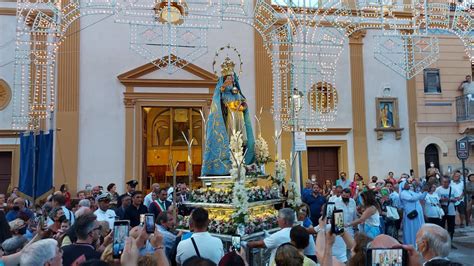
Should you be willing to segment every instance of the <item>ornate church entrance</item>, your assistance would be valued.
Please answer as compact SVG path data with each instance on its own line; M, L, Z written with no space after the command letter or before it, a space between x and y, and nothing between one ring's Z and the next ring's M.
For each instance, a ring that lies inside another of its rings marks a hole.
M179 163L177 170L177 182L186 182L189 186L189 178L194 181L200 176L202 160L202 150L203 128L201 113L200 108L192 107L142 107L144 121L143 136L143 173L146 173L146 177L142 181L145 187L150 187L152 183L160 183L167 186L173 182L173 173L170 167L170 162ZM191 155L189 158L188 149L189 142L191 149ZM190 165L187 161L191 159Z

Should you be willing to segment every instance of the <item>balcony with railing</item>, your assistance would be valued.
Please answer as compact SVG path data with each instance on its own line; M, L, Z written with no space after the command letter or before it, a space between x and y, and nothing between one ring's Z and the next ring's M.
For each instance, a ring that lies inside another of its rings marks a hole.
M464 95L456 97L456 114L457 120L458 122L469 121L474 121L474 94L467 94L469 95Z

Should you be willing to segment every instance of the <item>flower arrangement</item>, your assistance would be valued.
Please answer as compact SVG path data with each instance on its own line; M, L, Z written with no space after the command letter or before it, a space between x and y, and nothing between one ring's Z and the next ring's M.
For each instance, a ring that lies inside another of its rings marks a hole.
M233 188L233 192L232 205L236 206L235 212L232 215L233 222L237 224L244 224L248 223L249 216L248 201L249 201L246 188L243 181L239 180L235 184Z
M232 163L230 173L235 183L233 187L232 198L232 204L236 207L235 211L232 215L233 222L241 227L247 223L249 218L248 199L247 191L245 187L245 172L244 159L243 144L242 135L240 131L235 131L234 129L230 142L230 148Z
M195 202L215 203L219 203L230 204L232 200L232 189L230 188L226 188L222 189L218 188L214 188L210 187L211 188L203 188L192 190L190 194L190 201Z
M190 202L214 203L231 204L233 197L233 189L229 188L223 188L202 188L191 191L190 198ZM269 187L254 186L249 188L245 188L246 192L248 196L248 202L264 201L267 200L279 199L278 190L276 191Z
M264 165L272 160L270 158L268 145L264 138L260 135L259 135L257 139L255 141L255 149L256 161L257 165Z
M285 160L280 159L275 162L275 175L271 177L272 182L278 186L279 186L285 182L286 171L287 169L287 165Z
M277 219L277 215L274 210L257 215L250 215L248 222L245 226L245 234L250 234L266 230L272 229L278 227ZM238 224L233 221L223 217L212 217L212 213L210 216L210 221L208 229L211 233L234 235L237 231ZM189 216L178 216L178 222L177 229L189 229Z
M301 196L298 187L296 183L292 181L291 180L288 184L288 193L287 202L288 206L294 209L298 208L302 203L301 198Z

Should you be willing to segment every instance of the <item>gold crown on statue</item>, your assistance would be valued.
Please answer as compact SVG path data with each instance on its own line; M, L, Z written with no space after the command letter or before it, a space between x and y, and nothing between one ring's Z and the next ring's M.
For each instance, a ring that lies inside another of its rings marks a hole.
M234 61L232 61L231 57L227 54L225 58L220 65L221 69L220 70L222 76L234 75L233 74L235 73L239 77L242 72L242 68L243 64L242 60L241 55L237 49L229 44L228 45L220 48L216 51L212 65L212 69L215 75L217 76L219 75L218 70L219 62L221 62L219 59L219 55L226 50L226 52L230 52L234 54L235 55L234 60L236 56L240 62L239 61L238 68L239 66L238 74L237 72L236 65Z
M221 72L222 76L224 76L233 75L235 66L235 63L228 57L226 57L221 65Z

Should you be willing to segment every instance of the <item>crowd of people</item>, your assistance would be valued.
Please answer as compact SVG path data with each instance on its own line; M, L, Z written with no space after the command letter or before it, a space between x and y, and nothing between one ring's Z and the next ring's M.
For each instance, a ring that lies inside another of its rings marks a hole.
M122 196L117 193L115 184L109 184L105 189L101 186L89 186L72 196L65 185L37 205L33 204L15 187L9 195L0 194L0 265L98 265L249 265L249 249L266 249L270 255L268 265L284 266L289 265L363 265L369 260L382 260L369 265L401 265L402 255L397 253L397 249L406 251L409 266L423 265L460 265L446 259L452 247L457 215L460 228L469 223L472 208L474 188L474 174L466 175L467 181L465 191L462 173L456 172L451 176L442 176L437 169L429 169L426 178L416 178L404 173L398 177L391 172L383 179L373 176L367 185L357 172L352 180L342 173L334 185L329 179L321 186L313 175L307 182L302 192L302 204L296 210L285 206L278 210L278 230L272 234L265 232L262 240L241 241L238 249L233 245L229 248L221 240L208 232L209 214L205 208L188 209L182 203L189 198L189 190L184 183L165 188L156 183L152 185L151 192L146 195L136 189L138 182L134 180L127 182L126 191ZM114 255L114 223L118 220L129 221L129 229L124 248L119 258ZM343 229L335 233L330 212L343 211ZM189 215L189 231L176 230L176 214ZM155 225L154 231L146 230L144 214L153 214ZM370 253L370 249L396 249L391 253ZM172 204L174 196L177 204Z

